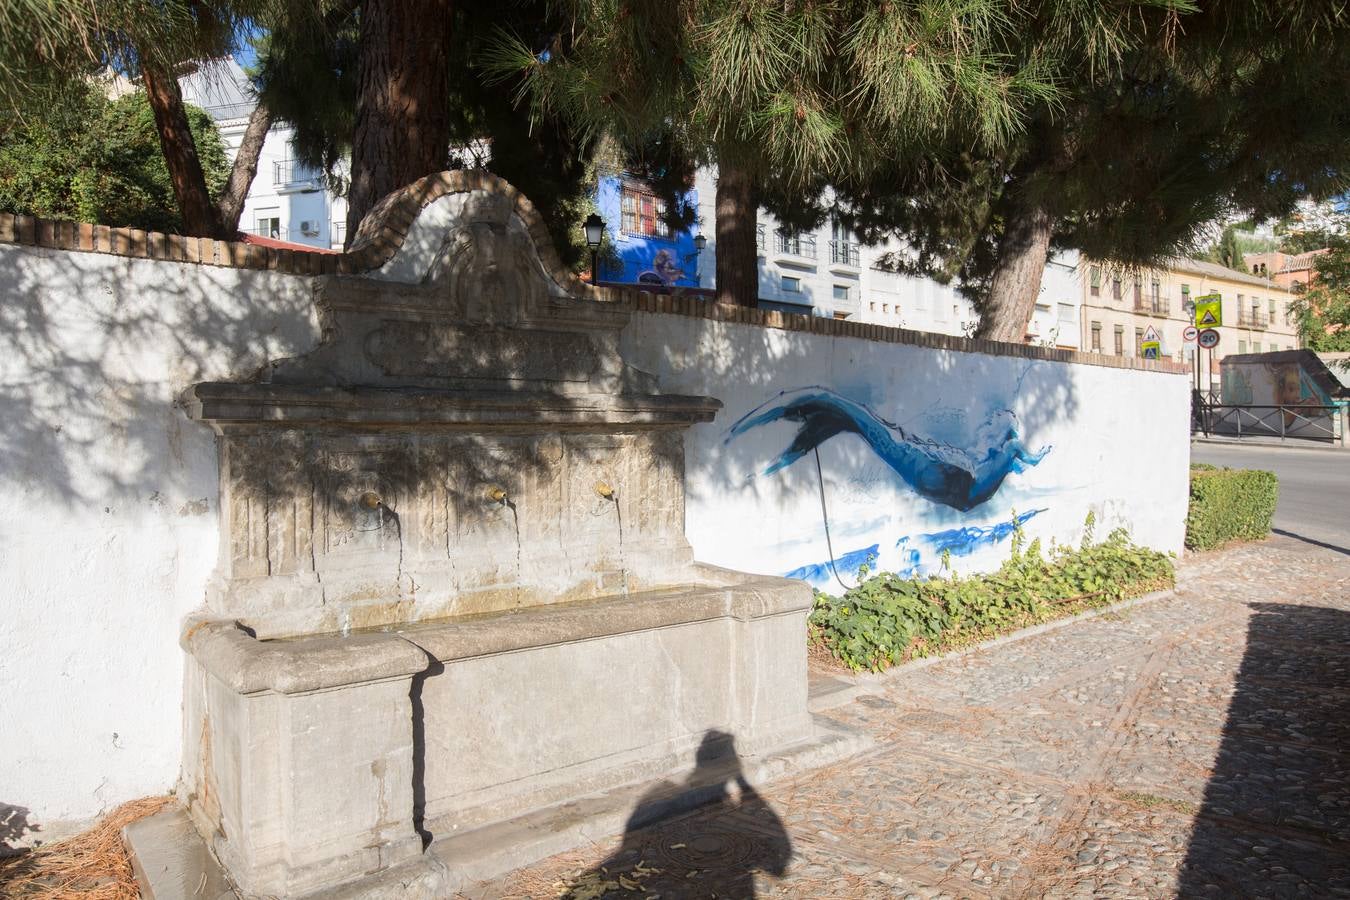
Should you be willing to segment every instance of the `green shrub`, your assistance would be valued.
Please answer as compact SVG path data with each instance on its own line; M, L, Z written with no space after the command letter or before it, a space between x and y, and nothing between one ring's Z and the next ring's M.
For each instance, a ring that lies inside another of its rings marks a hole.
M1172 557L1133 544L1124 530L1119 528L1100 544L1091 543L1091 518L1082 548L1059 547L1044 556L1038 540L1024 548L1020 530L1014 531L1012 556L998 571L985 575L905 579L886 572L869 578L840 598L818 592L810 621L812 636L849 668L879 671L894 663L967 644L1022 627L1142 594L1173 584Z
M1278 496L1277 477L1270 471L1222 469L1197 465L1191 468L1189 504L1186 526L1185 546L1193 550L1208 550L1235 540L1255 540L1264 538L1269 534Z

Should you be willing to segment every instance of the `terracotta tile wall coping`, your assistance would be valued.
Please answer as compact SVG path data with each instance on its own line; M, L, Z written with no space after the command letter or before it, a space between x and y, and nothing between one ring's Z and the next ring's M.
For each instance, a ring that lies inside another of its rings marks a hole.
M525 196L498 177L486 172L461 170L430 175L385 197L363 221L349 250L339 253L285 249L235 241L225 241L0 213L0 242L68 251L102 253L134 258L258 270L303 276L358 274L380 268L397 253L407 232L423 208L446 194L479 191L507 194L529 231L545 268L563 288L573 294L623 304L636 311L694 317L748 325L961 352L1189 375L1189 367L1171 360L1154 361L916 331L874 324L720 304L688 294L658 295L633 287L593 287L584 283L560 263L543 219Z

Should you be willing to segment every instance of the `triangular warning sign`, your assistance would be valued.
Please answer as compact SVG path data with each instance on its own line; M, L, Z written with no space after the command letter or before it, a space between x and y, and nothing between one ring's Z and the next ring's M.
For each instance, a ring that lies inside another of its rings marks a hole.
M1157 331L1150 325L1145 332L1144 341L1160 341L1160 337Z
M1206 309L1203 313L1198 324L1203 325L1215 325L1218 321L1212 309Z

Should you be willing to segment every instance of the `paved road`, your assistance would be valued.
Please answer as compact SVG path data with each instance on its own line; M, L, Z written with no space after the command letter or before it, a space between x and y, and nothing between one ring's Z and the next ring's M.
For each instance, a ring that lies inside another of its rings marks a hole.
M731 786L721 801L675 820L559 857L464 893L475 900L551 897L592 898L957 898L1350 897L1350 556L1287 537L1184 559L1175 595L922 669L900 669L869 694L828 714L838 724L871 734L875 749L835 765L753 790Z
M1300 538L1323 542L1350 554L1350 451L1236 446L1197 443L1192 445L1192 460L1237 468L1260 468L1275 472L1280 482L1280 495L1274 522L1276 528Z

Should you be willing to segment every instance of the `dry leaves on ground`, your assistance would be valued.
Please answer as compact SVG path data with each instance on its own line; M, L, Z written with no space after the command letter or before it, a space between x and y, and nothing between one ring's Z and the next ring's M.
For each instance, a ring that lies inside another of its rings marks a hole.
M127 824L157 812L169 802L169 797L149 797L128 802L114 809L88 830L64 840L41 846L25 854L0 861L0 900L55 900L69 898L88 900L138 900L139 894L129 858L121 837L121 831Z

